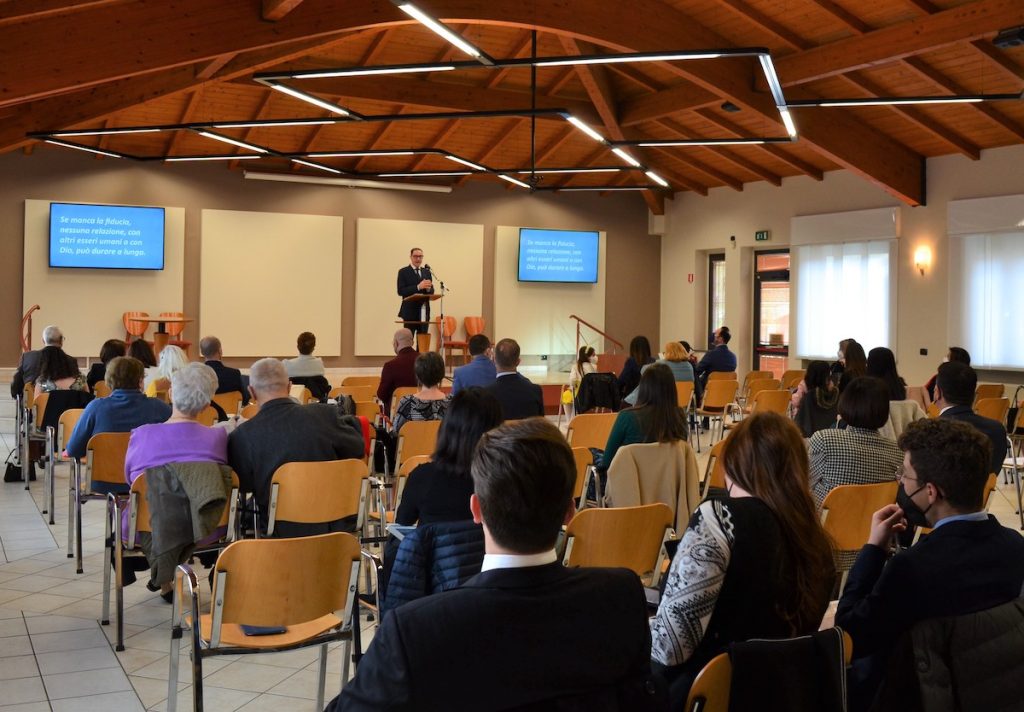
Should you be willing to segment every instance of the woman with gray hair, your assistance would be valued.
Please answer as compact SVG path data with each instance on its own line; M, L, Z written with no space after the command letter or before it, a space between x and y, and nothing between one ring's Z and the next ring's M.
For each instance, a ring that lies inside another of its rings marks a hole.
M155 377L145 386L145 395L149 397L157 397L159 391L168 392L173 374L189 364L189 360L182 348L172 345L167 345L161 350Z
M217 376L211 368L201 363L191 363L172 374L170 391L173 409L171 417L163 423L140 426L132 430L125 460L126 481L130 484L148 469L173 462L210 462L227 465L227 431L221 428L207 427L197 422L197 416L208 406L217 387ZM126 511L122 524L123 535L127 536L128 524Z

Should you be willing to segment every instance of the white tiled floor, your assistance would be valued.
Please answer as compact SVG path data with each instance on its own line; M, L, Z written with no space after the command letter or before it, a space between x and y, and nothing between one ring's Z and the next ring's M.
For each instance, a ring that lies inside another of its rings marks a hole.
M41 512L43 482L34 483L29 494L18 484L0 484L0 712L113 712L166 709L171 607L138 582L125 589L125 652L113 651L114 626L101 626L103 509L96 501L83 506L84 573L79 576L63 548L67 540L66 517L67 467L58 468L56 525L47 526ZM204 697L206 709L215 712L239 710L277 712L315 708L317 653L314 649L275 654L208 658L204 663ZM1014 487L1000 482L989 509L1007 526L1018 529ZM192 702L187 638L179 664L179 710L190 709ZM340 689L341 651L336 643L329 657L327 699ZM372 636L373 626L363 621L364 646ZM702 472L707 458L707 447L698 458ZM201 575L204 599L206 581Z

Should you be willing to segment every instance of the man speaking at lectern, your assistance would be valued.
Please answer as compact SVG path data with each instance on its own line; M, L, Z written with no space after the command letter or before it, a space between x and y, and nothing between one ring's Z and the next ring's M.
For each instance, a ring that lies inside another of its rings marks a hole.
M428 333L428 323L411 323L414 322L430 322L430 300L416 301L404 301L406 297L416 294L430 295L434 293L431 271L429 265L424 265L424 255L421 248L413 248L410 252L410 265L399 269L397 276L397 293L403 299L397 316L405 322L405 327L414 333Z

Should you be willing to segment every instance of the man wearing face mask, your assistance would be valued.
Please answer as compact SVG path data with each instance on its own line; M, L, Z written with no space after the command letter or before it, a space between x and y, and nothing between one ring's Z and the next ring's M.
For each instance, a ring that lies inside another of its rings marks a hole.
M850 710L867 709L883 679L884 667L899 637L919 622L932 618L963 615L989 609L1019 597L1024 583L1024 537L1000 524L984 511L983 490L989 473L990 445L982 434L966 424L947 419L913 421L902 434L898 444L905 454L900 480L907 512L896 503L874 512L869 540L860 553L839 603L835 622L852 636L854 660L849 678ZM915 510L934 531L916 545L888 559L894 535L905 530L910 513Z

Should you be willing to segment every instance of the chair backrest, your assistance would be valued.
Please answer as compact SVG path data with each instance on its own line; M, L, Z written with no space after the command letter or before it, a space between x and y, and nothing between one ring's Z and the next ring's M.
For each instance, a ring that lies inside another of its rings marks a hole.
M242 418L249 419L255 416L259 411L260 407L258 403L253 401L243 407L240 414Z
M300 404L305 405L314 400L312 393L306 386L299 384L294 384L290 386L289 392L289 396L299 402Z
M140 317L149 318L148 312L136 311L127 311L122 314L122 319L126 332L129 337L139 338L144 335L149 326L148 322L133 319L132 317Z
M664 543L672 534L673 512L664 502L636 507L589 509L577 513L567 526L563 564L572 567L619 567L631 569L640 576L652 573L659 574L664 555Z
M212 598L215 606L213 620L226 624L246 624L260 626L293 626L346 610L350 607L350 596L354 595L360 563L360 545L358 539L350 534L337 532L301 538L245 540L233 543L220 553L215 568L216 575ZM220 638L219 631L213 630L210 643L215 647ZM218 589L223 581L223 590Z
M413 395L419 391L419 387L399 387L394 390L391 401L390 408L390 417L394 419L398 405L405 396Z
M356 410L355 415L360 415L370 420L371 424L373 423L373 419L380 415L380 403L371 399L372 400L356 401Z
M754 381L774 378L772 372L769 371L753 370L746 374L742 384L741 391L746 392L749 390L750 384Z
M30 382L26 383L22 391L22 406L26 411L32 408L34 401L34 384Z
M170 399L169 390L163 389L157 389L154 396L158 400L170 404Z
M108 432L94 435L89 439L86 450L86 464L88 488L91 489L91 482L102 482L110 484L127 485L125 478L125 457L131 433L112 433Z
M1005 423L1007 414L1009 407L1009 399L1005 397L997 398L980 398L975 402L974 409L978 415L996 420L1001 423Z
M927 410L927 414L928 418L933 419L938 418L940 410L937 404L933 402L928 406Z
M738 381L734 380L712 380L707 383L704 393L702 404L702 408L712 408L723 409L730 403L734 401L736 393L739 387Z
M66 449L66 443L74 429L84 410L85 409L68 409L62 413L59 420L57 429L56 452L58 456Z
M344 377L340 385L343 386L371 386L375 394L381 380L381 375L354 375Z
M405 476L411 473L415 469L421 465L430 462L430 455L417 455L405 459L400 465L398 473L399 476Z
M580 446L581 447L573 447L572 450L576 466L576 477L573 495L574 499L579 499L584 496L583 490L586 477L587 468L593 464L593 455L589 448Z
M734 372L713 372L709 373L708 377L708 381L723 380L738 380L737 372L733 371Z
M709 457L704 476L704 494L706 495L711 487L725 489L725 472L721 457L729 437L721 439L713 445L709 453Z
M996 473L990 473L986 481L983 491L983 504L986 511L988 510L992 493L993 493L997 485L998 479Z
M861 485L845 485L834 488L826 496L822 504L821 515L823 527L832 538L838 550L859 550L869 539L872 514L885 505L895 502L898 484L895 480L891 482Z
M287 463L279 467L272 476L268 528L268 536L273 534L274 525L277 520L306 524L331 522L353 515L362 515L368 491L368 481L369 473L367 463L361 459L348 459L319 462L297 462Z
M441 317L439 316L435 318L435 324L443 333L444 338L447 342L454 334L457 327L457 322L454 316L447 315L444 317L443 330L441 328Z
M49 399L49 392L44 392L35 397L31 406L33 413L32 423L37 429L42 427L44 420L46 406Z
M206 406L196 417L197 422L208 427L210 427L217 423L219 415L215 409L211 406Z
M399 467L407 458L423 455L431 455L435 449L438 434L442 420L429 420L427 421L410 421L403 424L400 431L396 457Z
M767 390L779 390L780 384L780 380L769 378L753 380L749 382L747 392L748 396L748 400L755 398L758 393Z
M370 385L342 385L331 390L328 397L336 399L341 396L349 396L355 401L371 401L375 396L376 392L376 388Z
M976 388L975 401L986 398L1001 398L1004 394L1004 385L1000 383L979 383Z
M613 413L594 413L577 415L569 422L566 436L571 446L604 449L617 415Z
M792 369L784 372L780 384L782 388L789 390L796 389L805 376L805 370L801 369Z
M93 392L95 397L102 398L110 396L112 391L108 384L104 381L99 381L93 385Z
M684 409L688 408L692 398L694 390L694 381L680 381L675 383L677 394L677 398L678 406Z
M782 415L787 415L791 401L791 395L789 391L785 390L761 390L753 398L753 403L751 407L751 412L773 412Z
M129 549L135 548L137 534L141 532L151 532L150 510L146 494L148 490L145 471L132 482L129 495L128 510L129 529L128 544ZM218 527L228 526L228 538L233 538L234 530L232 515L237 513L237 504L240 484L236 473L232 470L232 491L225 505Z
M220 393L213 395L213 402L217 403L225 412L229 416L238 414L240 410L243 398L242 393L238 391L232 391L230 392Z
M475 335L482 333L485 329L485 321L483 317L479 316L468 316L464 318L464 327L467 335L467 339Z
M186 325L182 322L167 322L165 325L165 329L170 338L174 339L181 335ZM162 312L157 316L162 317L171 317L180 318L185 316L183 312Z

